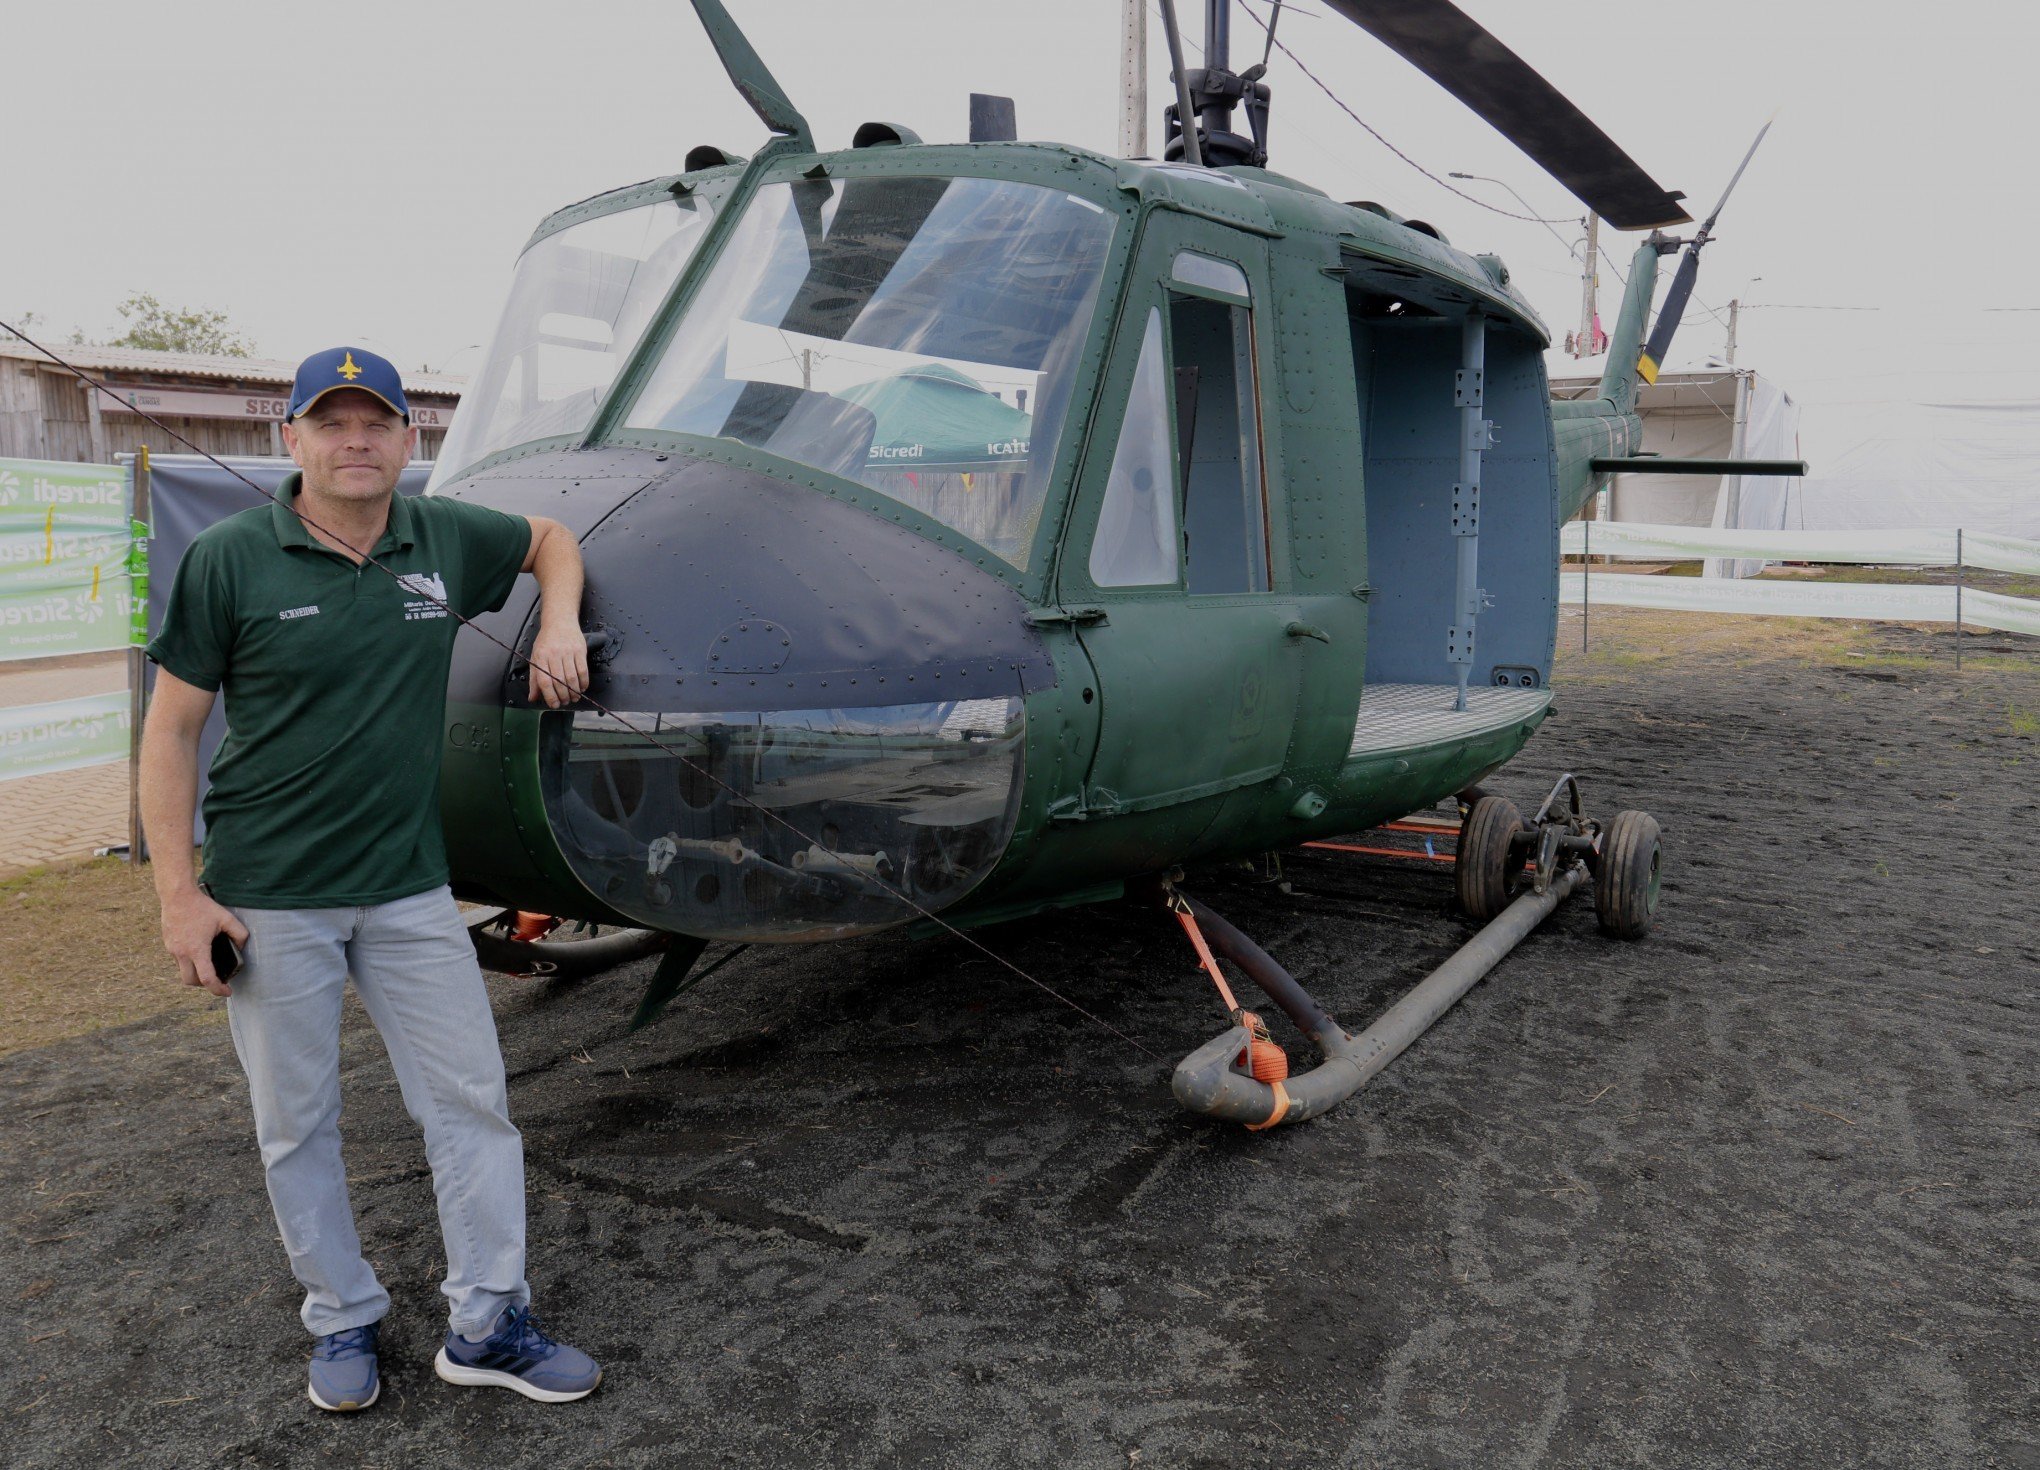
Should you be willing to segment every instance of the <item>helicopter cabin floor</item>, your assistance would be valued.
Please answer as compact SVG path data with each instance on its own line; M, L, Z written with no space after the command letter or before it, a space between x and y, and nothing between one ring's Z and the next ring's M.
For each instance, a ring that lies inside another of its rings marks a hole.
M606 1363L599 1394L568 1409L441 1385L429 1367L444 1318L431 1176L375 1034L350 999L341 1037L347 1159L364 1246L396 1298L384 1330L382 1402L365 1414L325 1416L304 1401L305 1342L220 1006L163 979L146 883L109 884L102 863L0 886L0 955L13 1017L85 984L165 1001L164 1013L0 1056L0 1457L10 1469L98 1466L1076 1467L1671 1466L2040 1466L2040 1294L2034 1289L2040 950L2029 883L2040 797L2040 641L1971 633L1957 676L1950 631L1599 609L1562 618L1553 715L1491 786L1527 806L1573 769L1595 814L1641 806L1664 824L1668 888L1656 933L1637 945L1602 938L1587 899L1575 897L1370 1087L1320 1120L1253 1136L1178 1112L1168 1069L1223 1023L1168 918L1108 905L980 930L972 938L1131 1038L1127 1042L958 940L753 947L637 1034L624 1029L650 968L640 963L579 984L490 981L528 1168L532 1284L546 1320ZM1444 865L1304 850L1282 859L1290 892L1241 872L1196 874L1190 890L1258 939L1350 1026L1366 1022L1466 940Z
M1552 700L1552 690L1473 686L1467 692L1466 709L1458 709L1457 687L1450 684L1372 683L1364 686L1347 759L1380 753L1421 749L1501 729L1539 714Z

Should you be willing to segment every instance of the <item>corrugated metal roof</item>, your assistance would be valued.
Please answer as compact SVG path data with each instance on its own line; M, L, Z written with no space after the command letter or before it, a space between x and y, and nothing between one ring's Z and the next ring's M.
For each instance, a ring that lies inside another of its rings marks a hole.
M64 358L82 370L106 373L141 373L287 385L294 379L297 363L282 360L146 350L130 348L82 345L55 348ZM465 387L466 377L433 373L403 372L402 380L407 393L458 397ZM11 338L0 341L0 356L49 363L49 359L37 350Z
M1693 409L1732 410L1735 397L1735 382L1738 375L1756 377L1756 370L1743 367L1693 368L1661 371L1656 384L1638 384L1638 409L1644 413ZM1599 374L1587 375L1556 375L1549 380L1554 399L1591 398L1599 382Z

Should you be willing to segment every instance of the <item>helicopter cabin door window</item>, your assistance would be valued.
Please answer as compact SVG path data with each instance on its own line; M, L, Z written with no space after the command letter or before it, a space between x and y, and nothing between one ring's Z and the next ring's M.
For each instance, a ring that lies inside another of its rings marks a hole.
M1171 357L1180 459L1183 466L1183 516L1187 589L1191 594L1265 593L1271 586L1268 516L1263 478L1248 281L1238 265L1192 252L1181 252L1172 265L1172 281L1182 288L1169 293Z
M1174 461L1170 441L1170 410L1166 351L1160 309L1150 308L1126 411L1115 450L1089 560L1090 579L1099 587L1174 585L1179 576L1180 550L1174 491Z

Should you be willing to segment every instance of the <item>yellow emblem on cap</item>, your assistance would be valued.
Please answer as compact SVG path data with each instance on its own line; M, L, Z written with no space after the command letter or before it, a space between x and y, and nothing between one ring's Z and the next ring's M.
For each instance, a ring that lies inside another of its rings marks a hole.
M345 355L343 363L336 369L337 373L350 381L362 374L363 370L353 363L350 349Z

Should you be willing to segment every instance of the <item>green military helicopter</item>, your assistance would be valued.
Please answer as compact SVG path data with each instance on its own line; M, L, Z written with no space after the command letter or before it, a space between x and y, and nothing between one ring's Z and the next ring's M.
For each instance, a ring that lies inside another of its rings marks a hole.
M1468 790L1520 750L1550 709L1561 526L1640 443L1636 378L1662 357L1706 230L1696 236L1647 355L1643 338L1666 228L1689 220L1678 203L1516 56L1443 0L1328 0L1475 108L1614 226L1644 229L1598 398L1553 404L1541 355L1549 337L1503 266L1375 203L1343 203L1267 169L1264 69L1228 70L1229 0L1209 3L1204 68L1188 70L1167 3L1176 92L1162 161L1015 140L1006 99L975 99L970 144L925 144L904 126L872 121L826 152L718 0L693 0L725 68L773 136L750 158L697 146L678 174L599 195L546 218L522 254L495 340L458 413L430 490L563 521L583 540L593 704L560 713L530 706L506 645L530 647L530 594L460 634L449 695L442 804L457 893L491 906L477 934L500 964L516 910L673 937L640 1016L656 1013L709 943L841 940L905 923L961 928L1158 888L1202 948L1206 935L1257 977L1329 1059L1304 1079L1257 1078L1248 1044L1266 1033L1227 996L1234 1026L1177 1072L1178 1098L1224 1118L1295 1121L1348 1094L1369 1053L1248 941L1167 883L1182 865L1257 855L1396 819ZM1655 822L1640 812L1589 822L1572 787L1527 822L1499 796L1474 801L1460 844L1459 896L1475 917L1527 928L1574 885L1592 882L1604 926L1634 937L1650 927L1660 860Z

